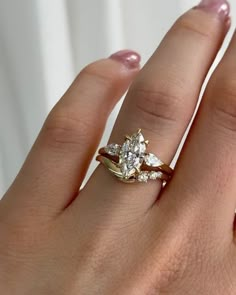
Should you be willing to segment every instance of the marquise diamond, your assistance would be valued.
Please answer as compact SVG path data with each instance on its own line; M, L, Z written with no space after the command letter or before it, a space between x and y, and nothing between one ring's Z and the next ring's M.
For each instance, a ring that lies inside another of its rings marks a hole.
M123 175L123 177L127 179L133 176L135 176L135 174L140 168L143 163L145 155L146 149L146 144L143 136L141 132L142 131L140 131L130 136L132 137L127 137L124 143L121 148L120 155L120 163L119 161L121 171Z

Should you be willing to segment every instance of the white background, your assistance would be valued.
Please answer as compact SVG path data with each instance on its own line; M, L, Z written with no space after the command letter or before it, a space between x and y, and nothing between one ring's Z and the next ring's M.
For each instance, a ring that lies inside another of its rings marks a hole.
M60 98L75 76L84 66L94 60L105 57L118 50L125 48L135 49L141 53L143 64L159 44L163 36L179 15L198 2L189 0L62 0L0 0L0 196L5 191L14 178L29 150L47 114L54 104ZM109 121L103 142L107 139L117 113L118 106ZM232 3L232 15L236 20L236 3ZM233 30L231 30L224 47L225 48ZM224 48L218 58L222 55Z

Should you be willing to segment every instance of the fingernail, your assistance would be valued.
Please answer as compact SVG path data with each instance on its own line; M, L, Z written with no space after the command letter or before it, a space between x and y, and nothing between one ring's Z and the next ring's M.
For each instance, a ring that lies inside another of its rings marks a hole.
M110 58L114 60L118 61L124 64L127 68L131 69L135 69L139 68L141 59L141 57L137 52L130 50L121 50L111 55Z
M202 0L198 6L198 8L204 9L204 10L212 12L218 14L219 16L222 20L226 20L229 16L230 12L230 5L228 1L226 0Z

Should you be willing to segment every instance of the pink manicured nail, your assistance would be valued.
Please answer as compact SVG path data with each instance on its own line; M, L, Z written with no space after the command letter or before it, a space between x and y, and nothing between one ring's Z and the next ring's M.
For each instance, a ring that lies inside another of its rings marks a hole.
M141 57L137 52L130 50L121 50L111 55L110 58L114 60L118 61L124 64L127 68L131 69L135 69L139 68L141 59Z
M202 0L198 6L197 7L211 12L216 13L219 15L222 20L226 20L229 16L230 12L230 5L228 1L226 0Z

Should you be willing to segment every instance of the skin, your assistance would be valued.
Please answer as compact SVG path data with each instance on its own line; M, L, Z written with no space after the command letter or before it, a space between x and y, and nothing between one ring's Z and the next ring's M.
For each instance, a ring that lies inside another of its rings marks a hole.
M224 57L210 79L198 112L176 167L173 179L163 191L159 182L128 185L117 181L100 165L84 188L80 189L89 164L98 146L109 113L132 82L111 136L111 142L122 142L124 135L134 133L140 126L146 138L150 140L150 149L167 163L171 161L194 112L201 87L229 27L229 23L210 11L195 8L180 17L168 33L155 53L140 72L138 67L131 68L112 58L104 59L87 66L78 76L65 94L50 113L24 165L13 183L0 202L0 295L40 295L113 294L117 295L192 294L236 294L236 255L234 227L236 200L236 153L236 37L235 34Z

